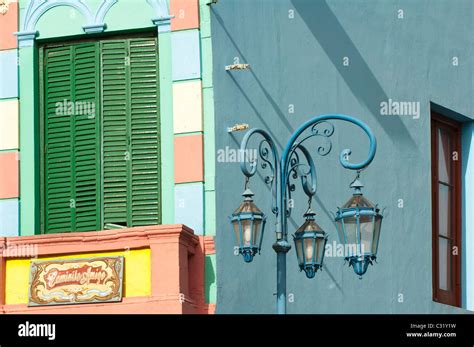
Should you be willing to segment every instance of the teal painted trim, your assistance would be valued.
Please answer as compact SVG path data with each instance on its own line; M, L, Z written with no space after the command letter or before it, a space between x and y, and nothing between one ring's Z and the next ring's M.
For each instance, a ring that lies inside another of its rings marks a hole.
M201 38L206 38L211 37L211 21L210 10L210 6L205 4L210 0L200 0L199 8L200 14L200 26Z
M211 31L210 6L206 5L208 0L200 0L200 33L202 84L203 89L202 93L204 133L204 178L205 182L204 189L204 211L205 235L212 236L216 235L216 204L215 181L216 171L215 126L213 80L212 73L213 69L212 50Z
M462 258L461 262L462 272L462 278L461 282L462 286L462 307L468 310L474 310L474 217L472 213L474 209L474 122L463 123L462 134L462 185L463 189L462 196L462 252L461 250Z
M161 151L161 163L162 167L161 171L162 211L162 224L174 224L174 201L175 197L174 186L174 138L173 115L172 66L171 43L171 32L158 32L159 56L160 96Z
M216 272L216 254L206 255L205 260L205 302L208 303L215 304L217 300Z
M20 236L29 236L39 233L39 204L40 200L39 189L39 169L38 122L38 109L37 107L39 99L38 94L38 77L37 70L38 60L36 46L19 48L19 54L21 70L19 75L20 93L20 116L19 120L20 128L20 203Z
M14 148L10 149L4 149L0 150L0 154L3 153L10 153L15 152L19 153L19 149L17 148Z
M1 197L0 202L7 201L19 201L19 198L17 197L15 198L2 198Z
M212 47L212 43L211 38L201 38L201 51L202 59L201 57L202 67L202 82L203 88L213 88L212 70L213 66Z

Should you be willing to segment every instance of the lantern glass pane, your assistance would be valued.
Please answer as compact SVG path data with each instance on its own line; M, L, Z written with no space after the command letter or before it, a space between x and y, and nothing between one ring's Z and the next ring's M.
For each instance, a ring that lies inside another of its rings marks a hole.
M375 255L377 254L378 246L378 245L380 234L382 219L379 215L375 218L374 237L374 238L372 246L372 254Z
M374 238L374 217L372 216L360 216L360 221L361 243L361 250L362 254L371 253L372 251L372 246Z
M304 238L304 257L305 263L312 263L313 261L313 253L314 251L313 238Z
M343 244L345 243L344 234L344 227L342 219L336 221L337 230L339 238L340 243Z
M303 264L303 256L302 243L302 239L300 238L296 239L295 240L296 252L297 254L298 264Z
M241 242L240 238L240 234L239 225L240 224L238 220L236 220L232 222L235 235L235 239L238 247L239 246L240 247Z
M252 221L250 220L242 220L241 222L242 226L243 246L246 247L250 247L251 245L251 238L252 234L251 229Z
M347 244L345 244L346 256L349 256L356 255L358 251L357 225L357 220L356 216L352 216L350 217L346 217L344 220L344 227L346 235L347 240Z
M318 264L322 264L322 260L324 255L325 250L324 247L325 243L325 239L323 238L317 238L316 241L316 255L315 262Z
M253 227L253 244L258 247L259 245L261 230L261 228L262 220L258 219L256 220L254 220Z

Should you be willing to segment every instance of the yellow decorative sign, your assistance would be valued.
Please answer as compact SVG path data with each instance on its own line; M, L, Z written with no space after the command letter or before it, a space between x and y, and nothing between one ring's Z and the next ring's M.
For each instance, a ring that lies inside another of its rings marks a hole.
M117 257L103 257L82 259L64 260L32 261L30 268L29 306L94 303L101 302L117 302L122 300L123 270L123 256Z

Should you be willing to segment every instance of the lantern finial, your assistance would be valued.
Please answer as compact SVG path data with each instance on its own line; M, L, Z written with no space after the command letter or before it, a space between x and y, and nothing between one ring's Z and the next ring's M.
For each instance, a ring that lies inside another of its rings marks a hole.
M360 180L360 170L358 170L357 173L357 175L353 182L350 184L350 188L354 189L354 195L362 195L362 191L361 191L364 186Z

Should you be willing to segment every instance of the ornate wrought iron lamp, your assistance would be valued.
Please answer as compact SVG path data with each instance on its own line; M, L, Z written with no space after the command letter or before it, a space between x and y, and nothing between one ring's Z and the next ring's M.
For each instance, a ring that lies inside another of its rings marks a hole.
M240 150L245 156L251 138L256 134L262 137L258 145L258 157L252 160L241 160L241 169L246 178L244 201L230 217L232 232L235 236L236 246L246 262L251 262L256 254L260 252L266 218L253 201L253 194L248 188L249 179L255 175L258 167L267 171L264 181L272 190L272 212L276 218L275 229L276 241L272 246L277 254L277 313L286 313L286 254L292 248L288 241L288 219L291 215L293 206L292 194L296 188L294 180L300 179L304 193L308 196L309 208L304 215L305 221L295 232L294 239L299 269L304 272L308 278L314 278L317 271L322 269L327 238L323 229L316 223L315 214L311 209L311 202L317 188L316 172L312 156L303 143L310 138L322 138L325 142L317 148L317 153L323 157L331 152L332 146L330 139L334 132L334 126L328 120L337 120L351 123L362 129L369 138L370 144L367 160L359 163L350 163L348 159L352 150L346 149L340 153L339 160L344 169L357 170L358 174L372 162L376 151L376 139L369 127L359 120L350 116L337 114L329 114L315 117L304 123L292 134L280 158L273 140L267 132L261 129L252 129L247 132L242 141ZM351 186L355 191L354 196L337 212L336 221L341 242L346 246L354 242L356 249L351 253L345 253L345 258L360 277L365 273L369 264L376 259L382 216L376 206L362 196L359 174Z

